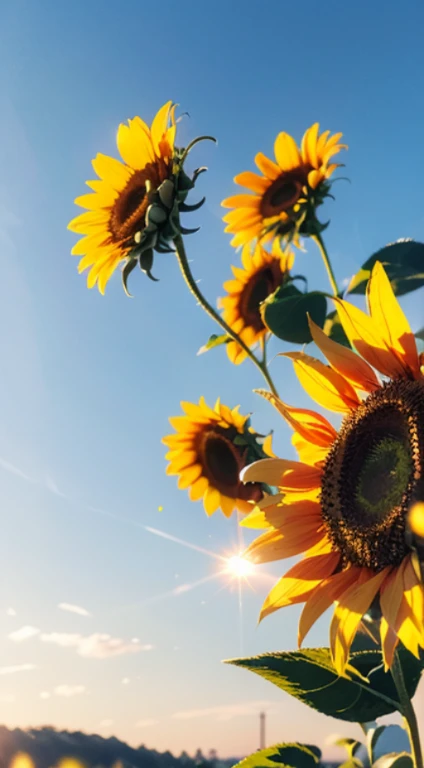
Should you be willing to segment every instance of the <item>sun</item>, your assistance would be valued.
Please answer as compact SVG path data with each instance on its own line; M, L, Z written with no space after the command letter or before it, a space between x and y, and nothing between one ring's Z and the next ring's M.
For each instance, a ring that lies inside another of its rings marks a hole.
M234 555L228 558L226 564L225 568L225 572L231 575L235 578L240 579L244 579L253 574L254 568L254 564L245 558L240 554Z

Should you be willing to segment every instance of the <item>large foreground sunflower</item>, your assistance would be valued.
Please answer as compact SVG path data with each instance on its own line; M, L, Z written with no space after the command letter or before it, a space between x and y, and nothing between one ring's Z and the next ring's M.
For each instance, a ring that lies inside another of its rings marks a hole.
M339 165L330 160L345 146L340 144L341 132L330 136L330 130L319 134L319 124L315 123L304 134L300 148L289 134L282 132L278 134L274 144L275 162L260 152L255 157L256 164L262 175L247 171L235 176L234 181L239 185L248 189L248 193L238 194L224 200L221 206L233 209L223 217L227 225L225 231L233 234L232 245L237 246L244 245L256 239L266 241L275 236L287 237L296 231L296 224L318 206L328 194L329 190L328 180Z
M271 254L258 244L253 251L249 245L244 247L242 253L242 261L243 269L232 266L234 278L223 285L228 295L219 300L219 307L223 309L223 318L248 346L252 346L265 339L268 331L262 320L260 309L261 303L286 281L294 262L294 253L290 250L282 251L279 242L275 239ZM246 358L247 354L240 345L233 341L226 345L229 358L234 364L239 364Z
M330 629L330 642L335 667L342 675L358 625L371 607L381 611L380 633L385 666L390 668L399 639L415 656L424 645L424 591L408 525L409 508L424 497L424 379L414 337L381 264L376 263L367 290L369 315L342 300L337 300L338 314L346 335L359 354L330 340L313 322L310 330L315 342L328 361L329 366L303 353L289 353L301 384L319 405L345 415L338 433L324 417L313 411L293 408L265 393L294 430L293 441L301 461L266 459L255 463L244 472L244 480L266 483L279 489L279 494L266 497L244 522L248 526L267 529L246 551L254 562L265 562L304 553L305 557L282 577L267 597L262 610L262 618L285 605L305 602L299 625L299 644L320 615L335 602L336 606ZM376 371L383 375L383 382L378 378Z
M179 475L178 486L181 489L189 488L190 499L194 501L203 498L204 507L207 514L211 516L219 507L228 518L235 509L245 513L251 511L255 502L263 498L263 484L255 482L244 485L240 479L240 473L251 461L270 454L270 441L268 437L262 444L258 441L258 437L249 426L249 418L240 414L237 407L232 410L218 401L213 409L206 404L204 398L200 398L199 405L187 402L181 402L185 415L168 419L177 432L162 439L163 443L170 449L166 456L170 463L167 468L167 475Z
M172 164L176 128L173 103L169 101L159 110L150 127L139 117L129 120L128 125L120 124L117 134L117 147L124 162L99 153L91 163L99 179L85 182L93 192L76 198L75 203L88 210L71 221L67 228L83 236L72 249L72 254L83 257L78 266L79 273L89 268L87 279L88 288L92 288L97 284L100 292L104 293L105 287L112 274L137 243L146 224L146 213L151 201L150 196L172 173Z

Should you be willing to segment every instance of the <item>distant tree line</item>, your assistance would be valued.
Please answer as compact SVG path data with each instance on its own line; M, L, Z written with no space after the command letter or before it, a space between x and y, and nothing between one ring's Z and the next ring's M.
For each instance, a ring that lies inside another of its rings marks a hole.
M54 768L62 758L73 758L82 762L86 768L112 768L117 762L124 768L230 768L237 762L236 758L228 760L219 760L215 750L211 750L206 758L199 748L193 758L184 752L177 758L168 751L162 753L142 746L134 748L114 737L106 738L99 735L76 732L58 731L51 727L24 730L18 729L11 730L0 725L0 768L8 768L14 756L18 753L24 753L30 756L36 768Z

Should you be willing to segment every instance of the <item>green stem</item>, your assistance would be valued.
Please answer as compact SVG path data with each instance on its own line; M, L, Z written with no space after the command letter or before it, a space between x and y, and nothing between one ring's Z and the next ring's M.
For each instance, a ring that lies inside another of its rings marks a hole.
M277 391L266 365L265 361L261 362L252 351L239 336L227 324L220 315L205 299L192 275L188 261L182 236L178 235L174 240L179 266L184 279L189 289L207 314L217 323L221 326L224 331L236 342L241 346L248 356L260 371L264 377L272 393L278 397Z
M315 234L312 238L316 243L320 251L328 276L332 291L335 297L339 295L339 291L336 279L334 274L329 256L322 238L320 234Z
M405 720L410 741L411 747L412 757L415 768L423 768L423 758L416 715L406 687L401 660L398 652L396 650L391 670L392 677L398 694L403 716Z

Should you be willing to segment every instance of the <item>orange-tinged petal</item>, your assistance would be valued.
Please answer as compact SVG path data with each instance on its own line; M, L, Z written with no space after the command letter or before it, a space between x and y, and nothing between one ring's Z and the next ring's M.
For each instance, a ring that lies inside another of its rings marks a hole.
M331 368L320 361L301 352L291 352L282 354L292 360L299 381L305 390L317 403L330 410L344 413L358 406L360 401L351 384L342 376Z
M321 511L321 507L318 502L310 500L303 500L286 504L281 502L282 494L276 494L275 496L267 497L267 501L274 498L276 500L274 504L269 503L261 508L257 504L254 509L240 524L242 526L258 529L271 527L280 529L284 534L284 525L292 522L296 519L301 527L306 522L316 522L317 528L322 521Z
M327 554L304 559L291 568L277 583L268 595L262 607L260 620L282 607L300 602L304 602L321 581L329 577L334 571L339 563L340 557L339 553L332 552Z
M406 563L404 571L404 597L410 609L411 618L421 636L421 644L424 644L424 588L421 580L416 573L413 565L412 556L406 559Z
M316 587L307 600L299 620L298 637L298 645L301 646L305 637L313 625L318 619L340 596L344 591L357 581L361 569L353 567L335 574L324 580Z
M239 185L247 188L261 195L264 193L269 186L269 182L268 179L261 177L254 173L249 171L247 171L239 174L234 178L234 182Z
M329 338L310 317L309 320L309 325L312 337L315 343L330 363L331 367L356 387L367 392L371 392L379 388L380 384L376 375L372 368L358 355L351 350Z
M170 112L173 101L169 101L163 105L156 115L151 126L151 136L154 149L157 156L160 157L160 143L166 133L168 127Z
M289 171L295 168L298 168L301 163L301 157L296 143L292 136L284 132L280 132L277 137L274 144L274 151L276 160L282 171Z
M416 343L414 335L394 293L391 285L383 266L380 262L375 262L367 287L367 298L371 317L377 326L381 335L388 347L400 361L407 374L411 373L416 378L420 378L420 368Z
M255 157L255 162L260 171L270 180L273 181L278 178L281 174L281 170L278 165L271 160L267 157L260 151Z
M381 373L391 378L404 376L404 367L398 359L387 347L379 329L373 319L353 305L341 299L334 299L339 318L344 331L350 342L361 356L372 366Z
M294 408L286 404L269 392L265 390L255 390L255 392L269 401L274 406L290 425L300 436L318 446L329 448L337 436L337 432L325 418L311 410Z
M330 628L330 637L331 651L334 665L339 674L343 675L348 659L351 645L363 616L369 608L391 568L386 568L374 575L373 571L363 568L358 580L340 596Z
M325 175L321 172L323 171L317 170L316 169L311 171L308 174L308 182L309 186L313 189L316 189L321 182L322 182L325 177Z
M311 490L320 487L321 477L322 473L320 469L298 462L274 458L260 460L243 469L240 476L243 482L262 482L274 486L278 486L284 490Z
M292 436L291 441L298 455L300 462L310 465L317 465L324 461L328 453L329 449L328 447L320 447L303 438L296 432Z
M276 529L272 529L264 533L252 542L246 550L244 556L256 564L270 562L294 556L300 554L318 543L323 535L323 529L317 527L317 522L315 519L311 522L301 524L297 521L284 528L284 533Z

